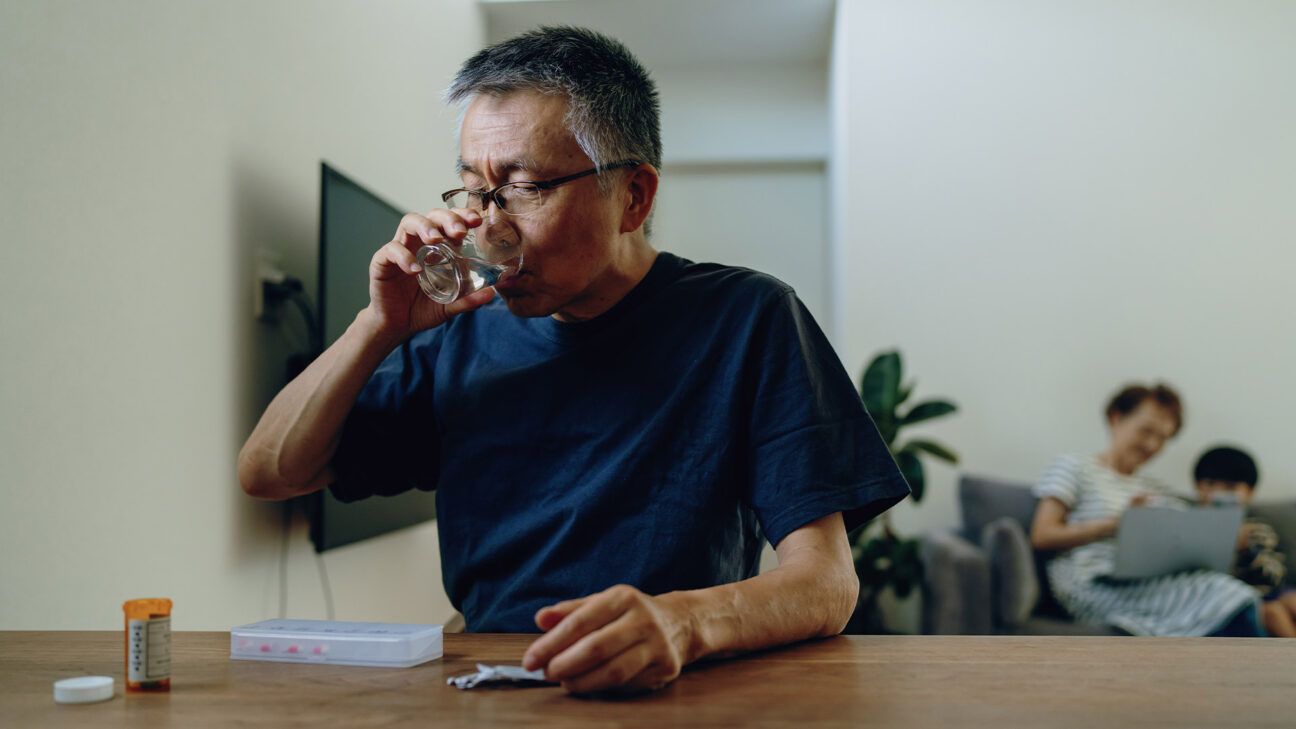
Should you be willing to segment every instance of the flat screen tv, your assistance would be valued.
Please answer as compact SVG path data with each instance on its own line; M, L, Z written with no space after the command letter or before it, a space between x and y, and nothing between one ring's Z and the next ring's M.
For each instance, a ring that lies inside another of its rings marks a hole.
M320 202L318 306L319 327L325 348L334 342L368 303L368 264L374 252L392 237L403 214L398 209L326 163L321 161L321 197ZM435 519L435 493L415 490L393 497L373 496L358 502L344 503L337 500L326 489L305 497L312 541L318 553Z

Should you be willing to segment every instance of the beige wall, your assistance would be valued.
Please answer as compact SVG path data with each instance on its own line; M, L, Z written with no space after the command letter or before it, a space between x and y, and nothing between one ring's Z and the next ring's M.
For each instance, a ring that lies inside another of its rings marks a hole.
M1101 410L1106 397L1124 380L1166 378L1186 396L1187 424L1182 434L1148 469L1187 492L1192 461L1204 446L1222 440L1237 441L1256 452L1263 470L1260 499L1296 498L1296 453L1290 447L1296 392L1289 379L1296 357L1293 296L1296 165L1296 4L1281 2L1083 0L1043 3L1026 0L844 0L839 4L833 84L834 128L836 345L856 372L875 350L899 346L922 395L952 395L964 413L927 431L961 451L968 471L1032 480L1059 451L1095 452L1106 444ZM928 503L896 510L902 525L912 529L955 522L954 470L936 467Z
M125 598L163 594L176 600L175 625L182 629L215 629L275 615L278 601L279 510L241 495L233 466L238 448L278 383L283 349L279 332L252 319L252 273L257 249L274 249L285 270L314 283L319 161L323 156L398 205L425 208L452 177L454 115L443 109L438 97L459 62L480 46L483 33L475 4L467 0L372 3L255 2L5 3L0 6L0 231L0 625L0 629L117 627ZM331 553L326 558L340 618L440 621L451 611L440 583L433 526L425 526ZM288 586L292 616L323 617L319 579L301 523L292 534Z

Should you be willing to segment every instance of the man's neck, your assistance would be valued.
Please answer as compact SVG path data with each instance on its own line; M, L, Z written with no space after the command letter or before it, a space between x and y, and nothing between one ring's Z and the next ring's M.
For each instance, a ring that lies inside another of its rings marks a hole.
M564 322L579 322L593 319L608 311L619 302L644 279L652 267L658 252L641 236L623 247L623 251L581 296L552 315L554 319Z

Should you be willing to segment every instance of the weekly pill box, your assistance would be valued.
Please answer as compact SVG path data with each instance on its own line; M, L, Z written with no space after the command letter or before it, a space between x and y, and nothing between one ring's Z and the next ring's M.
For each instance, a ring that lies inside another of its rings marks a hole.
M432 625L310 620L274 619L231 628L230 659L384 667L409 667L440 658L443 652L442 625Z

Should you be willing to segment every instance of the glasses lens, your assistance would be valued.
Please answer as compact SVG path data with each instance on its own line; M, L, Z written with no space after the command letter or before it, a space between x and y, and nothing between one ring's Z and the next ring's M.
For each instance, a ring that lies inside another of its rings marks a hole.
M521 182L500 187L496 194L496 201L503 211L511 215L523 215L538 209L542 203L543 191L534 185L526 182Z
M482 193L463 190L454 190L443 195L443 200L449 208L464 208L479 211L483 210L482 201L483 197Z

